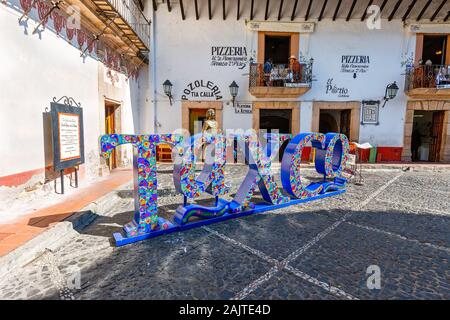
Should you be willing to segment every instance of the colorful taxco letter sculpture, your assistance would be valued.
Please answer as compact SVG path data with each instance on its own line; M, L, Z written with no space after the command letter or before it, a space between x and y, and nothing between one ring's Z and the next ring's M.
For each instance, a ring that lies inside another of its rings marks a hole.
M288 135L266 134L267 142L264 147L255 134L245 134L229 136L219 133L204 133L189 137L173 134L160 134L138 135L117 134L103 135L100 139L102 156L107 159L118 145L132 144L134 148L135 213L132 221L124 226L123 232L114 234L116 245L119 246L168 233L192 228L216 222L279 208L336 195L345 192L346 179L341 175L348 159L349 145L346 135L335 133L301 133L292 138ZM184 202L177 209L173 218L158 217L156 148L158 144L169 144L172 148L174 159L173 179L176 191L184 196ZM229 192L230 187L226 182L225 172L227 140L230 139L237 140L240 150L246 150L245 154L248 171L232 200L226 200L220 197ZM304 185L301 180L300 169L302 150L309 143L315 150L315 169L323 178L319 181ZM282 157L280 173L282 188L277 184L271 170L272 160L281 143L290 138ZM200 205L192 202L205 193L210 194L215 200L212 206ZM199 152L205 156L204 164L200 173L196 176L196 164ZM257 188L264 200L258 203L251 202L252 197Z

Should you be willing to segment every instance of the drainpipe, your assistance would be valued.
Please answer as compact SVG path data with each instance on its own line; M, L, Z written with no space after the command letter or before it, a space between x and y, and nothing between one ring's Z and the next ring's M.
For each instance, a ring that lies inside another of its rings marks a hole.
M151 70L153 98L152 100L153 108L153 113L154 133L158 133L157 110L157 94L156 71L156 31L155 33L156 17L155 11L152 7L152 23L151 46L150 50L151 54Z

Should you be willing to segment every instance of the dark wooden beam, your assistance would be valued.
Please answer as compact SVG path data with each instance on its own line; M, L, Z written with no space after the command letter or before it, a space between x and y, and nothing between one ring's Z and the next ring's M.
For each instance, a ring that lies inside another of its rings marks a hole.
M179 0L181 14L182 16L182 20L185 20L186 16L185 18L185 13L184 9L183 0Z
M373 1L374 0L369 0L369 1L368 5L367 5L365 10L361 18L361 21L364 21L366 17L368 8L372 5Z
M402 19L402 21L405 21L409 15L411 11L415 5L417 1L418 0L412 0L411 4L408 6L407 10L403 16Z
M440 11L447 1L448 0L443 0L432 16L430 19L430 21L434 21L434 20Z
M251 9L250 16L250 20L253 20L254 14L254 0L251 0L251 7L250 11Z
M388 1L389 0L384 0L381 6L380 7L380 18L382 13L382 12Z
M223 17L223 20L226 20L226 5L225 0L222 0Z
M322 7L318 20L321 21L326 7L328 0L325 0Z
M196 20L199 20L200 16L199 15L198 0L194 0L195 8Z
M291 21L293 21L294 20L296 16L296 12L297 8L298 0L295 0L295 1L291 17Z
M342 0L339 0L336 7L333 17L333 19L331 20L335 21L339 11L340 5L341 7Z
M156 0L152 0L153 8L154 11L157 11L157 5Z
M346 19L346 21L348 21L352 18L351 17L352 14L357 1L358 0L353 0L353 1L347 16Z
M310 0L309 3L309 5L308 5L305 17L305 21L307 21L309 18L309 16L311 8L312 2L314 0Z
M388 21L390 21L394 18L395 14L397 11L399 7L403 0L398 0L393 9L393 10L390 15L388 19Z
M171 5L170 0L167 0L167 3L168 11L171 12Z
M280 5L278 15L278 21L281 20L282 11L283 7L284 0L280 0Z
M423 15L426 11L430 4L431 4L432 0L428 0L428 1L422 9L418 16L417 15L416 21L419 21L422 17Z
M144 11L144 7L143 0L137 0L137 1L139 5L140 10L143 11Z
M388 1L389 0L383 0L383 2L380 7L379 16L380 20L382 18L382 14L383 10L385 7Z
M240 0L237 0L237 20L241 19L240 18Z
M212 13L211 0L208 0L208 8L209 20L213 19L212 18Z
M446 17L444 18L444 22L448 20L450 16L450 11L448 11Z
M270 0L266 0L265 15L265 20L268 20L268 14L269 4Z

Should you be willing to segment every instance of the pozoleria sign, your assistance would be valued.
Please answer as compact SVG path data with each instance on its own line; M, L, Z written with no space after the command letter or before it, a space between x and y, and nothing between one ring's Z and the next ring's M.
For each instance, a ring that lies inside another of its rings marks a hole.
M211 81L205 80L195 80L187 85L183 91L182 100L196 99L203 98L207 98L209 99L214 98L218 100L222 99L221 92L218 86Z

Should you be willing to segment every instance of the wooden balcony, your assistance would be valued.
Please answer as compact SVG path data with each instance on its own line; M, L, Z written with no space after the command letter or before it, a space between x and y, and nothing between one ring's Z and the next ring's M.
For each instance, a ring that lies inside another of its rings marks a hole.
M274 65L271 72L264 72L264 68L263 64L252 63L250 66L249 85L249 92L254 96L258 98L297 98L301 96L311 89L312 77L312 61L308 63L300 63L300 69L295 72L283 66Z
M450 99L450 65L423 65L408 69L406 73L405 92L410 98L418 99L446 100Z
M135 0L91 0L99 9L102 12L110 16L117 13L118 15L114 22L127 38L128 38L142 51L148 50L150 46L150 23L144 15L141 8L140 8Z
M249 92L254 96L258 98L297 98L301 96L310 90L310 86L291 88L293 87L270 87L259 86L255 87L250 87Z
M66 4L76 6L80 9L83 24L88 26L88 28L97 34L103 32L102 37L107 43L112 44L121 51L137 58L142 61L147 62L150 45L150 23L144 15L136 0L65 0Z

